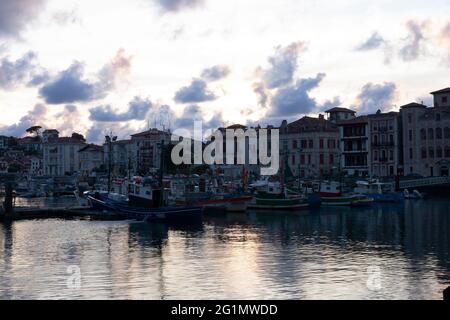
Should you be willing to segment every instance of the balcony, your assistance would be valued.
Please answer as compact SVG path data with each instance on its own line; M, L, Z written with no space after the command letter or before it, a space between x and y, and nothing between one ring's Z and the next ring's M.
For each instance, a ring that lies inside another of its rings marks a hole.
M372 145L371 143L372 147L395 147L395 142L391 141L387 141L389 142L375 142L377 143L373 142Z

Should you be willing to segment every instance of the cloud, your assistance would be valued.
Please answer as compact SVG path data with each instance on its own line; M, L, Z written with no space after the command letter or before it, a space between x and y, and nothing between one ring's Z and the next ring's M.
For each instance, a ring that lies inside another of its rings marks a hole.
M205 4L205 0L152 0L155 2L165 11L168 12L177 12L188 9L192 9L203 6Z
M41 88L39 92L48 104L59 104L79 102L85 102L94 100L105 97L105 92L98 90L96 84L84 79L84 66L79 62L75 62L66 70L60 72L54 80Z
M402 60L409 62L418 59L422 51L422 46L426 39L424 33L429 23L425 22L420 23L413 20L409 20L406 25L408 29L409 34L406 40L406 44L400 49L399 54Z
M147 115L149 111L153 106L152 102L148 99L143 99L139 97L135 97L128 105L128 110L124 112L119 112L115 110L109 105L96 107L89 110L90 114L90 120L101 122L122 122L134 120L145 120Z
M131 57L125 57L123 48L117 52L115 57L98 72L96 81L91 81L84 78L84 65L79 62L74 62L68 69L61 72L57 75L53 81L47 83L38 91L48 104L68 104L78 102L87 102L97 100L105 97L109 92L115 88L119 79L130 72L131 64Z
M323 73L319 73L313 78L300 79L295 84L278 90L272 99L272 106L267 115L269 117L276 118L280 118L292 116L300 114L306 114L310 113L318 108L318 104L314 98L310 97L310 91L318 87L321 82L326 75Z
M209 101L216 100L217 96L213 92L208 89L207 84L204 80L198 79L193 79L190 85L182 88L176 92L174 100L180 103L196 103Z
M267 107L270 97L270 93L266 88L263 82L258 82L253 84L253 90L256 95L257 95L258 99L258 105L259 105L264 108Z
M306 50L306 46L304 42L295 42L285 47L279 46L275 47L275 54L268 59L270 66L267 70L262 70L262 78L267 88L272 89L281 87L292 83L296 71L298 66L298 57L300 52Z
M59 131L61 136L70 136L73 132L77 132L84 131L85 127L82 124L82 118L78 108L76 105L65 105L63 110L59 112L53 117L54 122L51 126Z
M180 117L177 118L174 123L174 129L184 128L189 130L193 129L194 121L202 121L203 130L213 129L217 128L222 125L224 121L221 113L215 113L211 119L205 121L205 116L200 106L196 105L186 106Z
M0 0L0 37L14 37L19 36L21 30L26 27L29 22L35 19L42 10L47 0Z
M30 51L25 54L19 59L15 61L10 60L6 57L0 60L0 89L10 89L15 87L19 84L28 79L32 76L36 67L36 53Z
M230 74L231 71L229 67L225 65L217 65L210 68L204 69L201 75L201 78L208 81L217 81L222 79L226 77Z
M445 59L445 61L450 67L450 21L442 30L439 36L439 42L447 49L447 53L448 53Z
M18 136L18 137L26 135L26 130L32 126L37 125L43 125L45 121L45 117L47 113L47 109L45 105L37 104L33 109L28 112L25 116L20 119L18 123L7 126L0 126L0 134L8 136Z
M376 84L368 83L362 87L360 94L358 96L355 108L362 114L369 114L374 113L378 110L386 111L386 109L392 107L393 103L397 96L397 87L395 83L390 82L386 82L382 84Z
M102 144L105 142L105 136L110 134L111 132L115 135L120 139L129 139L131 135L136 133L136 130L126 124L113 123L101 122L94 122L91 127L87 131L86 136L86 140L91 143Z
M377 49L386 44L386 42L383 38L378 32L374 32L371 36L356 48L356 50L361 51L365 51Z

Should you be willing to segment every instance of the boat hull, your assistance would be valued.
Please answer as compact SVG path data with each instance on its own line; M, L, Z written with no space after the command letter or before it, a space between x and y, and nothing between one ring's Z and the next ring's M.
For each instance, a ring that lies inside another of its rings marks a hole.
M126 214L127 218L143 221L160 221L181 222L179 221L193 222L201 220L203 213L203 208L198 206L182 206L166 207L147 209L149 208L138 208L123 204L100 200L89 196L88 200L94 210L99 210L105 212L111 212L112 216L116 213L121 214Z

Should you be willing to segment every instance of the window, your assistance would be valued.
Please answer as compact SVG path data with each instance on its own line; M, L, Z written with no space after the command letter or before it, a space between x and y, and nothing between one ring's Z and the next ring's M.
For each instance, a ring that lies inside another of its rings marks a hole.
M444 96L443 98L442 96L442 103L447 103L448 101L448 97Z
M324 163L324 154L320 154L320 164L323 165Z
M436 117L436 121L441 121L441 114L439 113L437 113L435 119Z
M305 156L303 153L300 158L301 158L301 164L304 165L305 163Z
M438 146L436 149L436 154L437 158L442 158L443 154L443 152L442 147Z
M445 147L445 158L450 158L450 147Z
M334 155L332 154L330 154L329 159L329 161L331 165L334 164Z
M311 162L311 156L309 153L308 158L308 164L311 164L312 160Z
M426 159L427 157L427 152L425 148L422 148L421 153L422 159Z
M309 140L309 148L312 149L314 148L314 144L313 140Z
M293 148L296 149L298 148L298 144L297 140L294 140L293 143Z
M374 145L377 146L378 144L378 135L375 135L374 138Z
M450 128L448 127L447 126L444 130L444 138L446 139L450 139Z
M324 149L324 140L322 139L321 138L319 142L320 148L320 149Z
M306 149L307 147L307 141L305 140L301 140L301 147L302 149Z
M433 147L430 147L429 150L429 158L433 159L435 155L435 151Z
M428 130L428 139L432 140L433 138L434 140L434 129L430 128Z
M426 134L426 130L425 129L421 129L420 131L420 135L422 140L426 140L427 136Z
M437 128L436 131L436 139L441 140L443 135L442 130L441 128Z
M394 145L394 136L392 135L389 136L389 141L391 145Z
M389 160L392 161L394 160L394 153L391 149L389 152Z
M413 159L413 150L411 147L409 150L409 159Z
M412 141L413 139L413 131L411 130L409 130L409 141Z
M410 123L411 125L412 121L412 114L408 114L408 123Z

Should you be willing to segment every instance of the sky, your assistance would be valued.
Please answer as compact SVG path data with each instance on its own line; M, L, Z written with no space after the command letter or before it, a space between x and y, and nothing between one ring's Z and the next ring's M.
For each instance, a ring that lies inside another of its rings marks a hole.
M280 124L282 120L292 121L307 115L316 115L335 106L353 108L361 114L394 110L410 102L432 103L429 92L450 86L450 0L419 1L415 0L339 0L335 1L313 0L0 0L0 135L24 136L28 127L35 125L57 129L65 136L75 131L85 135L90 142L101 143L106 133L112 132L123 139L134 133L153 127L168 129L191 128L194 120L203 120L205 129L237 123L251 125Z

